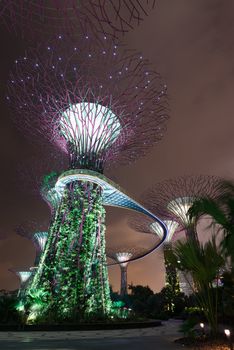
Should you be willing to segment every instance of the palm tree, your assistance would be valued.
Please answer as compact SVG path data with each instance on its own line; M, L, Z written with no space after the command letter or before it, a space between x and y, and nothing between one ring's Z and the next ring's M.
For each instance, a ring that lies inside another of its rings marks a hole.
M222 251L227 258L229 257L231 261L231 268L234 274L234 184L227 181L223 181L220 186L220 196L214 200L210 198L202 198L194 202L194 203L188 212L190 219L195 219L197 222L201 216L206 215L211 216L213 225L218 227L218 231L222 231L223 235L221 242Z
M215 279L216 281L220 270L225 264L225 260L223 257L214 237L212 239L203 245L197 241L178 241L173 248L171 252L170 259L177 269L183 272L186 276L189 272L193 278L193 283L188 282L196 297L197 301L205 316L209 324L213 334L217 334L217 317L218 301L217 303L218 295L218 288L214 284Z

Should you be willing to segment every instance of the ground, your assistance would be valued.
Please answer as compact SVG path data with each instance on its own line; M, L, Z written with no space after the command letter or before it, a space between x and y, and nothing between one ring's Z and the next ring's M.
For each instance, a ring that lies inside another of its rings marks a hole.
M103 350L107 349L116 350L139 350L137 349L146 350L168 350L187 349L179 345L173 343L173 340L179 337L178 328L180 321L170 321L164 322L162 327L127 330L116 330L94 331L55 332L0 332L0 349L3 350L11 349L24 350L56 350L54 349L63 350Z

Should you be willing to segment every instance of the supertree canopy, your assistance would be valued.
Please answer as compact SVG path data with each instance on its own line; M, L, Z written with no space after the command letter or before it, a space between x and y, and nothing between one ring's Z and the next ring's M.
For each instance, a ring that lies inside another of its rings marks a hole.
M24 128L27 134L31 132L41 140L45 138L69 154L71 168L85 168L102 172L106 162L110 165L117 161L126 162L131 161L144 154L153 143L158 141L162 138L165 127L165 123L168 118L167 111L166 87L158 74L153 71L147 61L139 53L116 46L109 40L104 40L103 47L88 36L82 36L75 42L60 36L52 43L44 45L35 50L31 51L21 59L16 60L14 71L9 81L9 94L7 98L17 113L15 119L21 128ZM18 117L19 111L23 116L24 120Z
M220 180L218 177L212 176L199 175L197 176L183 176L176 179L167 180L152 187L144 196L144 203L148 202L148 208L154 212L156 212L162 217L170 220L177 221L185 232L187 239L197 239L196 229L194 220L191 221L187 213L194 201L205 196L214 199L219 195L219 188Z
M139 0L135 1L121 0L41 0L34 1L20 0L2 0L0 14L6 26L11 30L13 29L17 34L20 33L25 37L34 37L39 34L51 33L60 31L60 33L68 33L74 35L79 31L85 32L92 29L92 35L110 36L115 39L127 32L141 22L149 13L154 7L156 0Z
M50 178L43 187L48 198L55 193L60 195L54 215L49 231L47 241L38 267L28 290L30 297L39 290L43 300L43 313L48 315L53 310L57 310L57 318L68 319L73 315L82 319L98 315L106 316L110 313L111 305L105 253L105 210L103 205L114 205L126 207L143 212L157 220L153 215L123 193L102 175L104 166L132 161L146 152L153 143L161 139L167 118L166 88L158 74L153 71L141 54L119 47L106 37L101 45L88 35L79 37L76 41L59 35L55 41L28 52L22 59L18 59L10 79L8 100L15 111L15 119L18 125L35 139L49 141L67 154L70 161L70 170L60 175L54 187L50 187ZM30 319L35 318L35 308L32 304L28 311ZM162 224L165 239L166 230Z
M33 238L36 242L36 243L39 247L41 251L45 251L44 250L48 236L48 232L44 231L45 232L37 232L35 233Z
M32 273L31 271L15 271L15 274L20 278L21 284L23 284L27 282L30 277Z
M164 220L164 222L166 225L168 229L168 234L166 239L164 242L164 246L167 244L171 244L171 241L174 235L178 230L179 226L178 222L170 220ZM159 222L155 222L151 224L151 229L161 237L163 237L163 232L162 227L157 223Z

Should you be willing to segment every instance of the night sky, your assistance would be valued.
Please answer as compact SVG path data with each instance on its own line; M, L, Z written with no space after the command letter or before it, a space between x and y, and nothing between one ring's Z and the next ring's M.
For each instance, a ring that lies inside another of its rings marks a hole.
M234 41L232 33L234 32L234 0L159 0L155 8L140 26L127 34L124 40L129 47L143 52L144 57L148 58L155 69L162 75L168 86L170 111L170 118L167 131L162 141L156 145L146 157L128 166L119 167L105 173L136 199L140 200L142 192L158 182L173 177L189 174L199 174L216 175L229 179L234 179L234 159L233 155L234 145L234 120L233 116L234 102L233 94L234 88ZM46 204L34 193L22 175L23 168L45 161L43 153L38 145L26 139L14 125L11 118L11 112L5 104L5 82L15 59L22 54L27 45L1 27L0 82L1 101L0 152L1 165L0 210L1 214L0 233L3 239L0 243L0 289L14 289L19 287L19 281L8 269L12 268L27 269L33 264L35 250L31 242L15 234L15 228L24 221L33 219L39 222L49 219L49 211ZM144 259L129 265L129 283L148 285L157 292L162 288L164 281L164 272L161 252L157 251ZM127 225L127 217L124 210L107 210L107 233L117 242L120 235L127 237L133 234ZM117 290L119 282L119 266L109 268L111 285ZM203 226L198 232L201 238L210 234Z

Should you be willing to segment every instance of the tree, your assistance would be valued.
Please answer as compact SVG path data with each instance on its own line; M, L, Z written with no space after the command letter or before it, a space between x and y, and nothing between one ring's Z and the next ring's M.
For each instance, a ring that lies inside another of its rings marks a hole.
M135 286L131 284L128 289L132 292L131 293L129 296L131 301L132 309L138 314L142 316L147 316L149 312L148 301L150 297L154 295L153 291L147 286L143 286L139 285Z
M188 213L191 219L194 218L197 222L201 216L206 215L211 216L213 225L218 227L218 231L222 231L223 237L221 244L222 251L226 257L230 257L231 261L231 268L234 274L234 183L223 181L219 187L220 195L216 199L212 199L209 197L204 197L194 202Z
M20 317L18 313L15 308L16 303L17 299L16 295L11 296L7 295L0 297L0 323L3 324L20 324L21 322Z
M186 241L188 242L178 241L171 251L170 260L177 268L184 273L191 273L193 280L191 287L196 296L198 304L203 311L213 334L217 334L218 314L218 290L217 285L214 285L214 281L216 280L220 270L225 264L225 260L218 245L217 245L214 236L212 239L203 245L196 241Z

